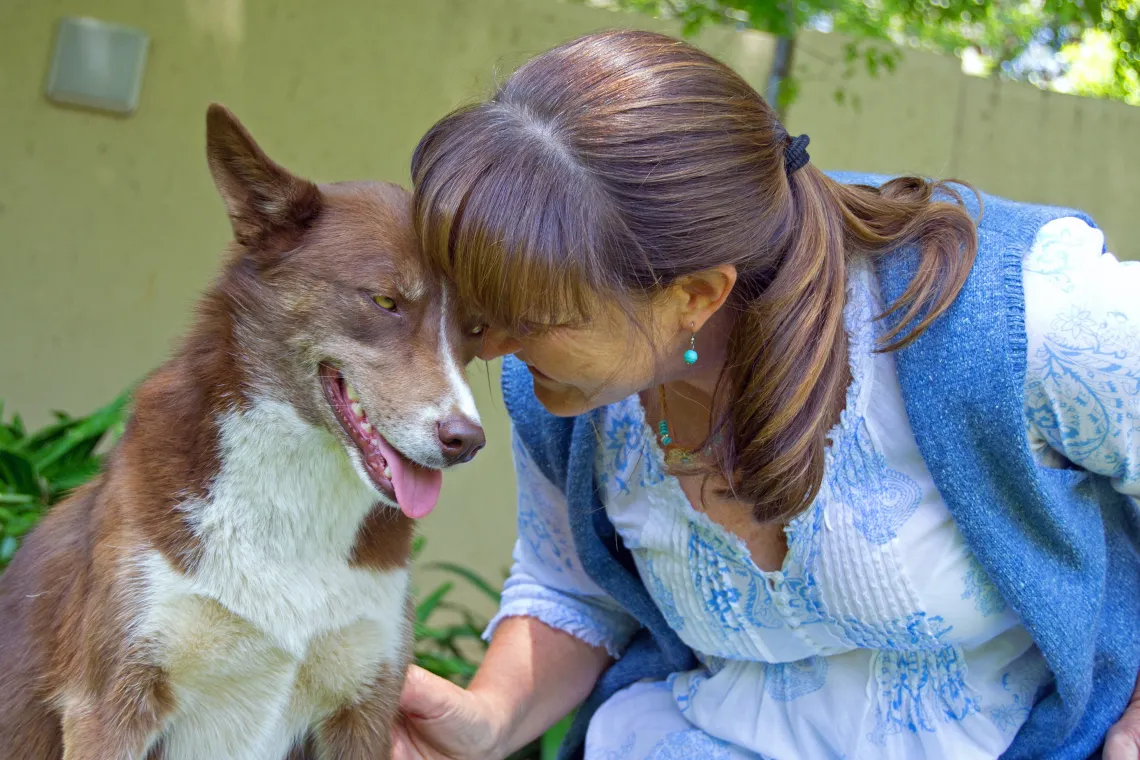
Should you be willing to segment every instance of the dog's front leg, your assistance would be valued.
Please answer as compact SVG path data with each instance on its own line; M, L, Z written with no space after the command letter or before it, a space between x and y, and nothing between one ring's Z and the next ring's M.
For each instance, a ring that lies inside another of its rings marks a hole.
M64 749L63 760L144 760L157 734L158 726L151 726L149 730L141 723L116 726L114 720L105 710L76 709L67 711L63 719L63 739Z
M321 760L390 760L392 751L391 734L392 725L397 711L403 671L393 674L394 669L386 669L350 704L346 705L320 724L316 732L317 757Z
M64 760L144 760L162 729L163 721L173 708L165 676L154 666L138 665L122 670L110 690L97 696L92 695L67 701L62 717Z

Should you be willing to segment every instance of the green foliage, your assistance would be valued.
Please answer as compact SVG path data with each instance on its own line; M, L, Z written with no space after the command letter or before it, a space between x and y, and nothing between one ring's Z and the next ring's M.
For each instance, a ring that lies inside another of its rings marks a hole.
M680 20L687 35L708 23L725 23L792 39L801 28L823 28L850 35L854 40L847 49L847 65L858 61L872 76L893 67L903 47L914 47L961 56L968 50L985 63L987 70L1042 85L1140 103L1140 0L1103 0L1099 3L1080 0L880 0L798 0L789 3L770 0L586 0L590 3ZM1104 49L1096 81L1066 80L1076 47L1095 44Z
M415 660L421 667L465 687L475 672L487 645L480 637L488 621L467 607L451 601L449 597L455 588L455 583L449 580L442 583L426 594L416 594L418 601L414 610ZM486 593L496 605L500 596L484 579L468 569L448 564L442 565L426 565L425 569L435 567L471 584L480 591ZM424 544L424 537L417 537L413 546L413 560L421 555Z
M0 571L4 568L15 553L23 536L37 523L47 509L98 473L103 461L101 445L117 439L124 423L129 392L125 392L108 405L85 417L74 417L56 411L54 421L38 430L28 431L18 413L5 423L0 403Z

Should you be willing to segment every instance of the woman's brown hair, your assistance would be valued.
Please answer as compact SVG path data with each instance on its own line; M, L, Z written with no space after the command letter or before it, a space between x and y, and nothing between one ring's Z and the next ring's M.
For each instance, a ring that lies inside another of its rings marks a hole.
M736 312L725 371L718 388L718 465L760 522L788 520L813 501L822 481L827 435L843 407L849 376L844 322L846 266L850 257L880 255L914 243L922 256L918 274L888 313L899 317L884 339L884 351L902 347L917 337L953 301L969 273L976 250L976 228L952 187L911 177L895 179L878 188L837 184L809 163L788 177L784 165L789 136L765 101L732 70L687 43L651 32L617 31L586 36L533 58L508 78L488 102L459 109L436 124L418 145L412 161L417 229L428 258L457 284L460 296L481 310L493 325L517 332L573 321L587 322L598 295L623 302L650 297L684 275L722 265L735 265L739 276L727 306Z

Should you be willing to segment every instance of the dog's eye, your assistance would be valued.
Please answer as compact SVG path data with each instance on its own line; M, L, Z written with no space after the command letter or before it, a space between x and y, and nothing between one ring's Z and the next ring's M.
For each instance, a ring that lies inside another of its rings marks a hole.
M373 301L380 307L388 311L394 311L396 308L396 301L388 296L378 295L373 297Z
M478 336L483 334L486 329L486 325L478 325L470 330L470 334L474 336Z

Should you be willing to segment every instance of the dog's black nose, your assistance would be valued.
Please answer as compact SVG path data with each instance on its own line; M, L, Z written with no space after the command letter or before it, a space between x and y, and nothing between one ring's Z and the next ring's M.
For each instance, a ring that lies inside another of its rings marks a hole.
M452 416L440 421L438 425L438 435L444 456L453 464L470 461L486 443L484 432L480 425L463 416Z

